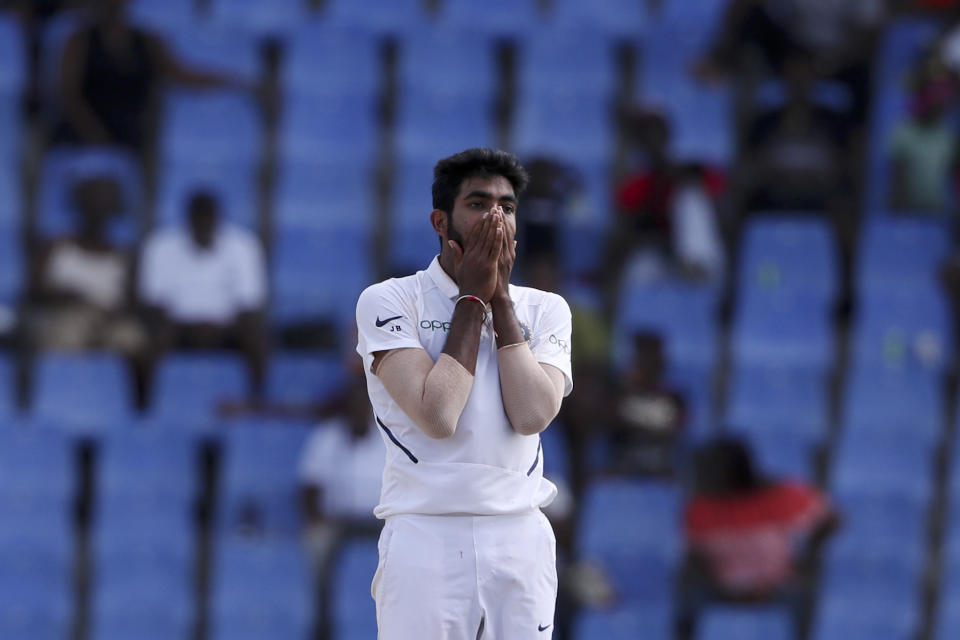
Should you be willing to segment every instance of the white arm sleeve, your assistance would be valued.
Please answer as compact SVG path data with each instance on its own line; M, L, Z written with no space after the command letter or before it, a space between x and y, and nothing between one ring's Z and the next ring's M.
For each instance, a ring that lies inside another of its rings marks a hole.
M499 370L502 401L509 420L515 431L522 435L532 435L543 431L556 416L559 411L565 388L564 373L553 365L539 363L527 345L523 343L498 350Z
M435 364L424 349L404 348L390 351L380 356L375 365L374 374L378 376L392 398L400 407L429 437L439 439L450 437L455 433L458 421L470 395L474 377L454 358L442 352Z

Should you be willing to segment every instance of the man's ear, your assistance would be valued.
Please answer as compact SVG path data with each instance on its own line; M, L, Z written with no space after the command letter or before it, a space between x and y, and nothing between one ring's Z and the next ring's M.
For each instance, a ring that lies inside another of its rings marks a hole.
M448 216L443 210L435 209L431 211L430 216L431 225L437 234L442 237L446 237L447 235Z

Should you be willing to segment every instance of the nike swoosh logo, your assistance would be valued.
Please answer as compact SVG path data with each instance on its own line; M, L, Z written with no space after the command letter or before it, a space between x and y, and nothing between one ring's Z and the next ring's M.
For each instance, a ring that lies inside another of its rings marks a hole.
M377 327L382 327L386 324L392 321L403 317L402 315L398 315L386 319L381 321L378 316L375 322Z
M542 625L538 625L538 631L542 632L546 630L552 626L553 625L548 625L544 626Z

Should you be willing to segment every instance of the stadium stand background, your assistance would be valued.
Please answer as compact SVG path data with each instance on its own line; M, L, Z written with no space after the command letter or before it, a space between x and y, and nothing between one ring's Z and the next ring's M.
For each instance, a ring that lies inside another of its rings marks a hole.
M180 220L184 194L196 183L216 189L230 218L257 231L269 255L271 355L262 397L277 403L323 404L343 385L354 299L370 281L427 264L437 242L426 225L432 163L468 146L498 146L528 157L545 154L577 169L584 185L578 216L561 223L562 294L596 309L605 292L590 278L614 221L614 184L624 163L623 115L635 103L655 101L671 117L677 154L736 171L743 132L741 87L702 84L689 71L717 30L727 0L492 0L479 5L469 0L132 0L132 19L157 31L188 61L258 80L264 93L168 91L158 127L156 152L144 175L129 155L115 149L52 148L47 142L49 94L56 92L56 51L83 17L75 9L28 21L13 2L0 3L0 296L5 348L0 354L0 637L12 639L305 638L315 625L315 586L298 534L296 464L310 421L223 414L220 403L245 400L249 383L241 359L233 353L176 353L160 362L147 407L140 408L120 357L107 353L21 353L16 320L34 240L66 225L62 197L75 171L105 170L138 195L125 237L135 246L154 225ZM956 432L953 320L935 272L953 249L952 216L904 216L885 207L887 137L907 107L902 77L923 47L948 26L948 18L904 4L892 9L876 43L864 150L858 166L855 236L845 280L836 228L823 215L727 212L730 273L724 286L669 282L631 287L608 319L613 335L610 370L623 368L622 342L634 330L655 328L667 339L671 378L693 406L688 437L693 444L730 424L749 439L768 472L809 478L835 496L846 523L824 559L812 631L817 640L960 638L960 448ZM682 482L595 475L578 488L577 555L606 570L618 595L615 606L578 611L563 632L576 639L668 638L671 632L672 575L681 554ZM346 546L337 564L332 607L338 640L375 637L369 582L376 565L376 544L361 540ZM790 638L783 611L719 608L707 611L699 640ZM564 437L549 431L544 437L548 469L576 485ZM256 536L239 526L250 503L263 512Z

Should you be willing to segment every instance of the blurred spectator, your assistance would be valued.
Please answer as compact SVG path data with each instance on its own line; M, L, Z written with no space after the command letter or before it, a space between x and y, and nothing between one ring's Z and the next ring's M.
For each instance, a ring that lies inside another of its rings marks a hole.
M105 349L118 351L130 357L141 357L146 347L146 334L132 312L132 257L127 251L112 244L107 237L108 226L124 211L120 186L109 177L90 177L75 183L72 194L77 223L76 233L50 241L35 251L29 274L27 329L33 349Z
M261 389L267 349L263 315L267 292L265 264L263 250L257 237L250 231L221 220L218 200L209 193L197 192L188 201L188 228L177 227L155 231L146 239L140 261L138 294L150 317L159 354L172 348L240 349L248 359L255 387Z
M749 65L759 58L775 76L782 74L790 60L801 56L810 61L817 77L837 80L848 88L852 97L851 116L860 123L866 115L869 97L871 60L874 42L886 16L886 0L731 0L713 46L700 67L701 74L706 76L731 75L750 75Z
M70 144L119 145L134 148L144 159L152 144L151 133L154 129L160 93L168 82L200 88L250 89L248 82L219 73L198 71L181 63L160 36L128 21L126 11L129 0L92 0L90 8L90 22L70 37L64 48L60 66L60 92L62 120L54 134L55 142Z
M844 115L814 102L811 94L815 78L808 62L796 57L786 65L786 80L789 94L785 104L760 115L753 124L749 133L747 158L743 173L747 176L748 208L755 210L787 209L821 211L833 210L849 191L849 170L846 164L846 121Z
M744 442L731 438L721 438L704 445L695 455L694 492L685 510L686 558L679 582L680 593L676 624L678 639L694 638L697 612L712 602L757 603L780 603L791 608L796 624L796 637L801 640L807 637L815 565L824 541L837 527L839 520L827 497L814 488L795 482L762 478L755 468L751 452Z
M582 186L577 172L572 168L552 158L536 157L525 164L531 180L524 194L523 215L518 218L518 231L517 263L521 271L541 257L556 258L561 244L561 230L568 217L572 199Z
M948 121L946 110L956 95L956 83L938 54L934 53L925 57L915 75L908 118L897 125L892 133L889 150L893 171L891 187L891 204L894 209L942 214L948 213L948 194L958 167L958 140L953 124Z
M618 220L609 237L603 280L608 283L619 283L621 279L636 280L657 279L671 275L715 281L723 278L724 257L717 216L716 201L724 190L725 180L721 172L694 164L680 164L670 157L671 130L667 119L659 112L640 109L629 116L628 132L638 167L627 175L619 184L617 191Z
M614 414L612 424L612 470L619 473L646 475L672 476L676 474L680 450L683 444L686 412L684 396L665 380L666 365L662 339L656 333L640 332L633 337L634 357L628 370L620 377L621 381L614 400Z
M329 638L332 567L338 545L346 538L352 536L377 536L383 524L373 516L373 511L380 499L381 478L385 455L385 446L375 421L361 373L347 389L345 411L318 424L306 444L300 462L301 499L306 542L312 555L319 578L321 611L319 617L324 628L319 637Z

